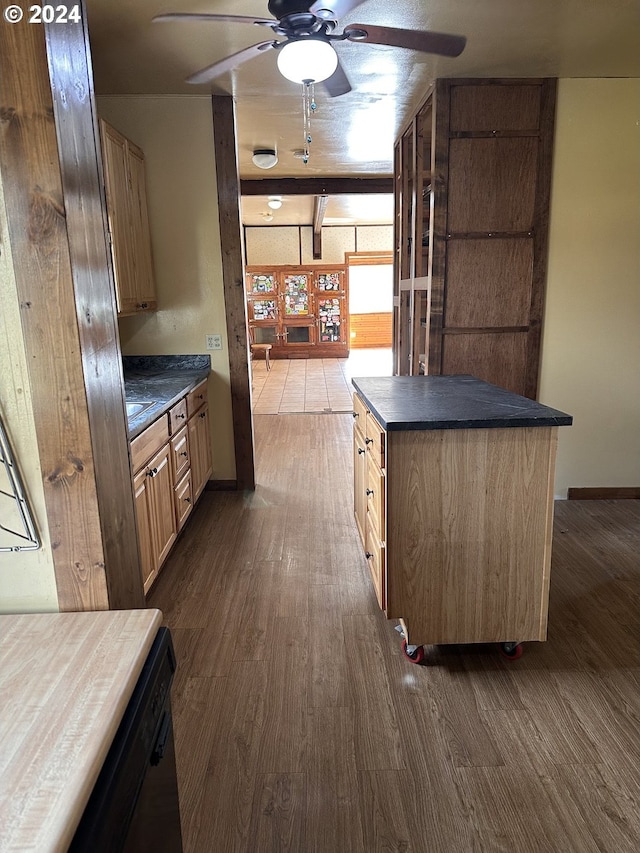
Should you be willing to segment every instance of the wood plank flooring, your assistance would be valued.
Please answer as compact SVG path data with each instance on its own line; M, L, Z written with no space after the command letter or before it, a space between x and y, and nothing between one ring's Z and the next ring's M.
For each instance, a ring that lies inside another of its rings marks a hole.
M255 416L257 479L256 493L205 493L151 593L149 604L162 610L173 635L179 663L173 693L178 772L185 848L190 853L370 853L377 851L424 853L540 853L625 853L640 850L640 501L564 501L556 504L548 643L528 644L520 661L506 662L492 646L428 647L426 666L415 666L402 656L398 634L378 609L352 515L351 415Z

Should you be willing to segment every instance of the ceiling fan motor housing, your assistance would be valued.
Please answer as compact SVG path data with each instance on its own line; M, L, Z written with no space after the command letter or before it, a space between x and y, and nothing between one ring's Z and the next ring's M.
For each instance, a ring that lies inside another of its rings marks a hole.
M269 0L268 5L268 10L273 16L279 20L288 15L295 13L308 12L313 0Z

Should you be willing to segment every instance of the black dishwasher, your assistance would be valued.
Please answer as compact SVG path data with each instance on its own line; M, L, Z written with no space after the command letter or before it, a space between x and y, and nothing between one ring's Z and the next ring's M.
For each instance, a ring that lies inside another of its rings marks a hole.
M169 629L160 627L69 849L73 853L117 853L145 853L149 851L171 853L182 851L182 845L170 698L170 690L176 666L174 650Z

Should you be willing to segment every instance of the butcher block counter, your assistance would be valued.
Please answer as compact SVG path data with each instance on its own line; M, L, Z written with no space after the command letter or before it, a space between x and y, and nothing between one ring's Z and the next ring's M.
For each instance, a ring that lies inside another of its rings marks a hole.
M546 640L550 570L554 472L558 427L571 425L572 416L470 376L354 377L354 510L378 601L388 617L400 619L409 651L431 644L502 643L508 655L523 641Z
M162 620L158 610L125 611L10 615L0 616L0 850L65 851L70 844Z

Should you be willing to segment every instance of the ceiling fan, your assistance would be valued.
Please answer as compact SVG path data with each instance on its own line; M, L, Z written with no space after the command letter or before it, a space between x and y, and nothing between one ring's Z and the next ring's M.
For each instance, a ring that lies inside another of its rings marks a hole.
M153 18L153 22L180 21L217 21L246 23L269 28L277 35L284 37L284 41L267 40L248 47L206 67L187 78L187 82L195 84L206 83L266 51L273 49L278 50L278 67L284 77L298 83L322 82L329 95L334 97L350 92L351 86L332 46L331 41L361 42L407 48L423 52L452 57L460 55L466 43L466 37L432 31L404 29L361 24L350 24L340 33L335 32L339 20L366 0L268 0L268 10L274 17L265 18L209 13L164 13Z

